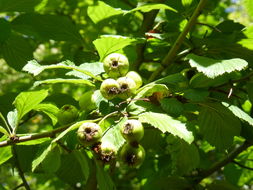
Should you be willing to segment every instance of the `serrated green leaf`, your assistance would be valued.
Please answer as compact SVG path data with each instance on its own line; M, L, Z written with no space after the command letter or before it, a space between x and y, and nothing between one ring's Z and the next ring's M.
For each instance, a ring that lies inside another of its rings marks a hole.
M30 60L32 61L28 61L28 62L22 69L23 71L27 71L29 73L34 74L32 75L36 76L42 72L45 68L45 67L40 65L36 60Z
M159 92L165 96L169 94L169 90L166 85L161 84L157 84L151 83L152 84L148 84L144 86L137 91L137 95L133 98L137 99L140 98L148 97L153 95L153 93L158 92Z
M49 15L43 14L43 15L32 13L28 13L26 14L21 14L16 17L12 22L12 28L21 33L25 35L31 36L45 40L49 40L52 39L58 41L66 41L78 43L82 43L82 38L78 31L77 27L73 23L68 17L59 15ZM29 30L26 29L29 28Z
M169 116L165 114L160 113L148 112L147 112L140 115L139 116L139 120L144 123L147 123L160 130L164 133L167 132L171 133L173 135L183 139L184 140L188 143L191 144L194 139L192 132L188 131L185 124L181 122L178 120L176 120Z
M113 126L108 130L106 132L102 138L101 142L108 142L115 146L117 151L118 150L119 150L122 145L124 144L125 140L122 136L120 130L121 126L126 122L127 118L125 117L121 119L120 122Z
M179 116L183 111L184 110L183 103L182 103L175 98L165 98L160 101L161 105L161 106L165 112L174 116Z
M57 78L55 79L49 79L41 81L37 81L34 83L34 87L44 84L53 84L62 83L77 84L82 84L90 86L96 86L93 83L88 80L82 79L69 79Z
M238 107L233 105L229 105L228 103L224 102L221 103L226 107L237 117L248 123L252 126L253 126L253 118Z
M34 7L39 3L42 1L40 0L24 0L20 1L16 0L0 0L0 12L23 12L34 11Z
M189 59L189 64L190 62L191 67L196 67L196 69L204 74L208 77L210 78L214 78L225 73L230 73L234 71L240 71L246 68L248 65L247 61L237 58L225 60L217 60L206 57L194 55L195 54L190 54L185 58Z
M149 12L153 10L159 10L161 9L170 10L174 12L178 12L176 10L169 6L164 4L149 3L144 5L143 5L133 9L130 11L129 12L139 11L144 12Z
M93 63L84 63L77 67L81 70L86 71L87 71L91 73L95 76L96 76L106 71L104 71L103 63L99 62L95 62ZM87 79L90 78L90 77L82 72L78 71L71 71L67 73L66 74L66 75L73 76L83 79Z
M5 147L1 147L0 156L0 165L7 161L8 160L12 157L11 147L9 146Z
M219 103L204 103L206 104L201 104L202 108L200 111L199 118L199 122L200 130L204 137L209 143L217 148L222 150L228 148L233 142L234 137L240 135L241 126L240 121L232 114L233 113L221 104Z
M39 91L23 92L19 94L16 98L14 102L15 107L16 106L18 113L18 118L19 120L27 113L33 109L41 102L47 97L48 93L48 91L46 90L41 90Z
M87 11L88 15L94 23L98 23L100 21L113 16L119 15L124 13L125 11L122 10L118 8L114 8L108 5L102 1L98 1L93 5L89 6Z
M101 61L108 55L112 53L120 50L125 47L134 43L137 42L137 39L132 38L123 36L115 35L102 35L104 36L100 36L100 38L93 41L93 43L95 46L98 52L100 57L100 61Z
M45 114L49 116L52 121L52 122L54 126L57 122L57 115L59 110L58 107L50 103L40 103L42 104L38 104L34 109L35 110L44 112Z
M104 169L102 166L101 167L97 161L96 163L96 175L99 188L99 190L116 190L116 187L112 180L110 176Z
M89 69L88 70L86 65L85 69L82 69L82 67L78 67L72 62L68 60L61 62L57 64L49 65L41 65L35 60L31 60L33 61L30 61L24 66L22 70L32 74L35 76L36 76L42 72L43 71L49 69L64 69L76 71L76 72L81 73L95 79L99 81L101 81L102 80L91 73L94 72L95 73L94 69L90 68L90 69L92 72L88 71ZM85 70L86 68L87 70ZM98 72L97 70L96 72Z

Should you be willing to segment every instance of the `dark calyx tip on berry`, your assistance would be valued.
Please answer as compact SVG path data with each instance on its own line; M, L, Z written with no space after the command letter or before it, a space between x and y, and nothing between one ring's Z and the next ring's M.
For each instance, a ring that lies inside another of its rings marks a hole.
M118 89L115 87L111 87L113 88L108 89L108 94L110 94L114 95L118 94Z
M113 60L111 65L113 65L111 66L115 68L118 67L118 61L117 60Z
M130 123L127 123L124 127L123 133L126 134L128 134L132 133L133 127Z

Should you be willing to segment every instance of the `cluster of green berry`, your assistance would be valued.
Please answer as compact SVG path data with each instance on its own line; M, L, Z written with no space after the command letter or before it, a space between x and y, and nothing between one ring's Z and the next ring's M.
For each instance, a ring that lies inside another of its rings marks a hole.
M109 142L102 140L103 131L98 124L90 122L83 123L79 128L77 132L77 136L82 146L91 148L98 159L103 161L103 163L110 163L119 157L119 160L131 167L138 167L143 163L145 156L145 150L139 143L144 135L144 128L140 121L132 119L128 119L122 126L120 130L122 135L126 142L121 149L118 156L117 155L116 147ZM79 101L79 105L81 109L89 112L97 108L96 101L97 97L101 94L106 100L111 100L117 97L121 99L126 99L135 94L136 90L142 86L142 79L139 74L133 71L128 72L129 68L129 62L126 56L118 53L112 53L105 58L103 64L105 72L110 78L104 80L100 86L100 90L90 91L87 92L82 95ZM73 123L77 119L79 114L77 108L72 105L64 105L60 110L58 114L58 122L62 125Z
M145 151L143 147L139 143L142 138L143 138L144 134L144 129L140 121L136 120L127 120L122 126L120 130L122 135L127 142L128 143L124 144L120 151L119 156L119 160L131 167L136 167L140 166L143 162L145 158ZM77 135L80 142L84 147L89 147L93 149L97 157L105 163L110 163L115 160L117 156L116 147L110 143L106 141L101 141L103 133L101 127L97 124L88 122L81 125L77 131Z
M100 87L100 91L104 98L111 100L117 97L122 99L126 99L133 95L139 87L141 87L142 83L142 79L140 76L137 72L133 71L128 72L129 68L129 62L126 56L123 55L118 53L112 53L105 58L103 63L105 71L110 78L107 79L103 81Z

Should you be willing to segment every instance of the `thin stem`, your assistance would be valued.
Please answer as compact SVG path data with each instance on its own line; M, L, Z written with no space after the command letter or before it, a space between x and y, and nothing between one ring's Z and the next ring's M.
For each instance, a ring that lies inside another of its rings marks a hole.
M13 189L11 190L16 190L24 186L24 184L22 182L21 184L17 186Z
M153 73L149 79L149 82L154 80L164 69L164 66L168 66L167 67L173 62L177 52L183 43L187 34L196 23L196 21L201 12L205 5L208 0L200 0L200 1L194 12L189 21L174 43L172 47L168 53L162 61L161 66Z
M34 134L25 136L17 137L13 140L8 140L0 142L0 147L3 147L15 144L22 142L24 142L38 139L42 138L46 138L50 137L51 138L55 136L56 134L61 132L65 130L70 126L68 125L69 126L65 126L60 128L54 129L54 130L42 133Z
M116 112L113 112L109 114L102 118L98 124L99 125L106 119L109 117L110 117L119 113L119 111L114 111Z
M195 184L197 184L203 180L205 178L209 176L214 173L214 172L219 170L224 166L231 162L242 152L252 145L252 143L245 141L242 145L235 149L231 152L223 159L222 160L217 162L212 166L210 168L199 173L195 180L194 179Z
M22 179L23 185L24 186L26 190L30 190L30 188L28 182L27 182L21 167L20 166L20 165L17 154L16 147L14 144L12 147L12 152L14 160L15 165L18 171L20 178Z
M253 78L253 72L250 72L249 74L244 77L241 78L236 80L231 80L227 83L222 84L215 87L216 88L220 88L225 86L229 84L232 85L234 84L232 83L236 83L245 81L251 78L252 76Z
M217 28L216 27L205 23L198 22L195 24L206 26L220 33L223 32Z
M246 166L234 160L232 162L241 167L242 168L250 170L253 170L253 168L249 167Z

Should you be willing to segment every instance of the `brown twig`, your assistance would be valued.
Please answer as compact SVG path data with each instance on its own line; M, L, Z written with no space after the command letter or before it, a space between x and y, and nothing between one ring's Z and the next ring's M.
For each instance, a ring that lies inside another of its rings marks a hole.
M196 21L201 12L205 5L208 0L200 0L200 1L198 5L192 15L189 21L182 32L180 34L176 40L168 53L162 61L161 66L153 73L149 79L149 82L153 81L165 68L165 66L167 67L173 62L177 52L183 43L185 39L185 38L188 33L196 23Z
M154 23L156 17L159 11L160 10L154 10L143 14L143 21L139 31L139 35L144 36L145 32L146 32L153 28L152 27ZM144 53L146 45L146 43L142 43L144 44L137 44L136 48L137 58L134 64L133 63L134 68L133 69L137 71L138 71L139 68L144 59Z
M212 166L208 169L200 172L196 177L194 181L195 184L197 184L203 180L205 178L209 176L215 172L219 170L224 166L231 162L242 152L252 145L252 143L245 141L242 145L235 149L231 152L223 159L217 162Z
M242 168L250 170L253 170L253 168L249 167L246 166L234 160L232 162L237 165L241 167Z
M25 188L26 190L30 190L29 184L28 183L24 175L24 173L21 167L19 162L17 153L16 148L16 147L14 144L12 147L12 152L14 160L15 167L17 168L18 172L19 175L22 180L23 184L22 184Z
M42 133L34 134L25 136L21 136L21 137L16 136L16 138L7 140L5 141L0 142L0 147L3 147L19 143L42 138L46 138L48 137L53 138L56 134L61 132L65 130L70 126L68 125L66 126L64 126L60 128L54 129L54 130Z

